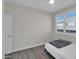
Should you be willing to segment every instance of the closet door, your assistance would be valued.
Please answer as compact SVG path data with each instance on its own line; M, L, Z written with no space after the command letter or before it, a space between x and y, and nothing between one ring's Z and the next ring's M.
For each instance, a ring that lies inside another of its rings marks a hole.
M12 16L10 15L6 15L8 14L4 15L4 23L5 31L4 29L5 35L4 33L5 39L4 37L5 41L5 54L11 53L12 51Z

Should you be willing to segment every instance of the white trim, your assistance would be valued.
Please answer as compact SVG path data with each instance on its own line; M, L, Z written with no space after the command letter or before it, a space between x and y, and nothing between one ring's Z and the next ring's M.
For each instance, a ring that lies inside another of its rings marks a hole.
M38 44L27 47L23 48L16 49L11 52L11 53L23 50L35 47L40 46L46 44L44 43L40 43L42 44Z
M56 32L56 34L66 35L71 36L69 35L73 36L76 36L76 33L72 33L60 32Z

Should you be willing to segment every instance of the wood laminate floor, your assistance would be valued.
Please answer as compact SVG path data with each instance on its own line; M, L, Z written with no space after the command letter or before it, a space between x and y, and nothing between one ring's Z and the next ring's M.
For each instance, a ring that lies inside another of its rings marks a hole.
M28 49L21 51L15 52L9 55L13 56L12 57L11 59L55 59L53 58L48 54L45 52L44 47L45 46L38 46L40 47L36 47ZM5 59L9 59L11 58L7 58Z

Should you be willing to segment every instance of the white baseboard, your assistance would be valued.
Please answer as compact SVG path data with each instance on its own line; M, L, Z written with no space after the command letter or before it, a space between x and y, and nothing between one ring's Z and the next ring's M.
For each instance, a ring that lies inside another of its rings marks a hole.
M38 44L27 47L23 48L20 48L12 51L12 53L15 52L27 49L39 46L46 44L44 43L40 43L42 44Z

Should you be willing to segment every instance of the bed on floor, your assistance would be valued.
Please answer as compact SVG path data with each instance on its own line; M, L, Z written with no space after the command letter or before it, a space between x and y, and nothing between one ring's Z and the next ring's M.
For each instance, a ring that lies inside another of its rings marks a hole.
M76 59L76 44L66 40L58 39L60 40L55 40L51 42L45 44L45 50L50 54L57 59Z

